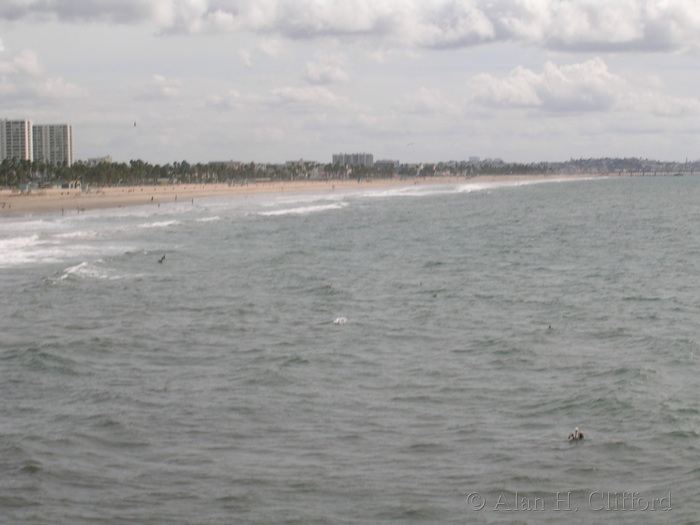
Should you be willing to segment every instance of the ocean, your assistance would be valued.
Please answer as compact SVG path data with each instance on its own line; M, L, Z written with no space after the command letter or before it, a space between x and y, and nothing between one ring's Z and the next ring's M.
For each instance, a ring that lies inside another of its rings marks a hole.
M689 176L444 184L312 193L280 193L195 199L184 203L0 219L0 396L0 524L363 524L698 523L700 519L700 415L698 380L700 369L700 178ZM582 442L566 439L575 426L585 433Z

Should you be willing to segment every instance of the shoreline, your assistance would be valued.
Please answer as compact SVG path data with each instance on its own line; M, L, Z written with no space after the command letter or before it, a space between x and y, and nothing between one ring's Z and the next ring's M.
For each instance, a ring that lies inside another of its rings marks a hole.
M526 182L565 179L586 179L592 176L566 175L494 175L469 177L448 176L419 179L413 178L370 179L362 181L352 180L322 180L255 182L238 185L230 185L223 183L178 184L158 186L146 185L93 188L88 190L57 188L34 190L27 193L6 189L0 190L0 217L40 214L45 215L84 213L98 209L155 205L193 201L197 198L291 192L312 192L385 187L418 186L458 183L462 184L503 181L508 182Z

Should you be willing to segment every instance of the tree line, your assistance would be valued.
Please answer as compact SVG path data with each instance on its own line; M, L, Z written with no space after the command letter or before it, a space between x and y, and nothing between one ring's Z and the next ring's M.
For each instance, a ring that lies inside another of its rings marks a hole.
M191 163L184 161L165 164L151 164L142 160L132 160L128 162L101 162L94 164L78 162L68 166L18 159L5 159L0 162L0 187L15 188L26 186L45 187L67 184L78 181L84 186L155 185L167 183L222 183L237 184L258 180L283 181L314 179L368 179L394 177L418 177L451 176L470 177L480 175L518 175L564 173L624 173L648 175L659 174L688 174L700 172L700 161L680 163L655 161L643 159L572 159L566 162L510 163L495 161L401 164L366 166L349 166L337 164L321 164L310 161L289 162L285 164L264 164L227 162Z
M84 186L154 185L172 183L220 183L239 184L260 179L282 181L300 180L318 178L376 178L396 175L393 168L377 167L373 168L361 167L348 168L344 166L328 164L323 166L313 162L295 162L282 165L274 164L238 163L230 162L190 163L186 161L163 164L152 164L139 159L128 162L101 162L94 164L77 162L69 166L19 159L4 159L0 164L0 186L14 188L29 185L40 187L47 187L79 181Z

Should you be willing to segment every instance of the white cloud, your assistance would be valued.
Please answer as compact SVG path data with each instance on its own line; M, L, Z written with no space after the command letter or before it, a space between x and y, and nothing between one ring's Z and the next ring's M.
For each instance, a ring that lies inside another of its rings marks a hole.
M229 110L243 107L244 103L243 98L237 90L229 90L224 96L216 95L211 96L207 101L207 105L219 110Z
M0 74L7 75L15 75L20 76L24 75L33 76L38 76L42 74L43 70L39 62L37 54L33 51L28 49L22 51L18 54L4 59L0 58Z
M51 99L77 99L88 96L87 90L69 82L62 78L58 77L59 78L50 78L45 80L40 84L38 86L37 92L41 97Z
M250 68L253 66L252 57L252 53L248 50L240 50L238 54L241 59L242 62L245 67Z
M657 89L641 88L621 75L612 73L601 58L595 58L581 63L561 66L548 61L540 73L521 67L515 68L505 79L488 74L477 75L470 81L469 94L473 101L492 106L533 108L554 112L581 112L619 110L667 116L691 113L696 115L700 109L700 101L696 99L673 97Z
M197 34L246 31L298 40L325 38L368 39L390 45L423 47L436 49L466 47L493 42L519 42L563 51L680 51L700 48L700 12L696 0L495 0L405 0L400 2L389 0L364 0L344 1L322 0L122 0L115 2L100 0L64 0L60 2L39 0L4 0L0 7L0 19L52 18L73 23L92 21L123 24L150 23L163 33Z
M308 107L321 106L339 107L347 105L347 99L336 95L327 88L319 86L308 86L306 87L283 87L272 90L272 94L276 97L277 101L288 106L304 106Z
M276 58L282 53L283 45L276 39L265 39L260 42L252 49L242 49L238 51L238 54L245 67L250 68L254 67L254 61L253 59L255 55L259 56L261 55L270 58Z
M653 155L664 140L682 159L697 147L697 117L700 113L700 96L692 89L700 80L696 62L700 52L700 0L345 0L0 0L0 97L13 112L35 119L75 122L82 130L78 155L112 154L121 159L142 157L163 162L175 158L239 158L265 161L306 156L325 157L330 149L375 149L376 155L416 160L460 158L464 155L547 158L553 155L614 153L616 144L628 144L625 154L639 149L639 155ZM642 139L628 137L634 129L648 130ZM181 141L188 134L208 140ZM585 135L589 147L571 138ZM117 151L103 151L112 143Z
M275 39L264 39L257 47L259 52L268 57L274 58L279 56L283 47L279 40Z
M496 40L497 35L493 20L489 18L488 13L476 5L455 0L446 2L428 3L419 12L419 16L410 22L413 27L411 35L414 43L420 47L437 48L455 48L476 45Z
M253 135L254 139L258 142L264 143L273 142L279 142L283 140L285 136L284 130L274 127L257 127L252 130Z
M431 88L421 87L414 93L405 96L399 101L398 108L403 112L419 114L447 113L452 115L459 111L458 105L451 102L438 88Z
M638 113L648 113L656 116L665 117L697 117L700 113L700 100L686 97L678 97L670 96L662 92L649 90L637 90L618 100L618 108L622 110L626 110Z
M101 0L66 0L56 1L34 0L4 0L0 6L0 18L14 21L32 17L40 19L53 18L64 21L73 22L99 21L121 23L132 23L147 20L157 16L163 21L163 10L167 10L178 4L177 0L157 0L152 2L148 0L121 0L117 2L112 2Z
M631 47L639 44L643 37L644 20L642 2L631 0L618 0L604 4L599 0L580 0L576 1L566 1L552 6L548 32L543 34L547 46L552 48L575 51L582 50Z
M152 101L173 100L179 98L181 94L182 82L176 79L168 79L162 75L156 74L152 76L150 81L143 89L138 99Z
M1 77L0 91L4 96L16 100L33 100L40 101L45 98L49 100L78 98L87 95L86 90L59 77L47 77L36 53L32 50L26 49L14 55L6 56L0 54L0 73ZM4 53L4 49L0 49L0 53Z
M546 63L541 74L522 67L514 69L508 77L501 79L488 74L481 74L473 78L470 87L470 94L473 99L483 103L496 106L535 107L550 111L600 111L612 108L621 94L628 88L627 83L620 77L610 73L604 61L600 57L578 64L568 65L560 67L550 62Z
M307 63L304 72L304 76L307 81L313 84L347 83L350 79L350 75L344 69L345 61L341 55L318 54L314 61Z

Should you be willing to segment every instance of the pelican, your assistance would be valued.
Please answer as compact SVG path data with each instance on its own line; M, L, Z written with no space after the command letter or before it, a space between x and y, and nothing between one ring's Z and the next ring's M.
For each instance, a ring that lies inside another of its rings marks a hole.
M573 432L569 434L568 439L571 440L580 440L584 439L584 434L580 431L578 427L576 427Z

